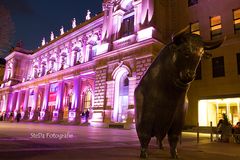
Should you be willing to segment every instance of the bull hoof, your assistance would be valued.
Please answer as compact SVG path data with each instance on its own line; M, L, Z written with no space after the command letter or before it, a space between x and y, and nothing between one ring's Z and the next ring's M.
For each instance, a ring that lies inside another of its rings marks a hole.
M178 155L176 153L174 154L171 153L171 159L178 159Z
M140 158L143 159L147 159L148 157L148 155L145 149L142 149L140 154Z
M162 144L159 144L159 148L160 150L164 150L164 148Z

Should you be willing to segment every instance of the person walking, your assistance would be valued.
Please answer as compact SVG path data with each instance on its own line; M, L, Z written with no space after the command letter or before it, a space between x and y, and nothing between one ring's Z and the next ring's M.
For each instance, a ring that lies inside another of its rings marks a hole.
M17 114L16 118L18 123L19 121L20 123L21 115L20 110Z

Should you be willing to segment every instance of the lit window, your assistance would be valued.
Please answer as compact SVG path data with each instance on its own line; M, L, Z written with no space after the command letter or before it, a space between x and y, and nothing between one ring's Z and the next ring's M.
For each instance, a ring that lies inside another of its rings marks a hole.
M234 28L235 34L239 34L240 32L240 9L235 10L233 11L234 21Z
M212 17L210 18L211 28L211 39L219 38L222 34L222 29L221 20L221 16L214 16L216 17Z
M200 35L200 27L198 22L190 24L191 33Z
M84 95L84 112L85 112L89 109L91 109L92 103L92 93L90 89L87 89L87 90Z
M190 6L194 5L198 3L198 0L188 0L188 6Z
M123 19L121 30L122 36L120 37L124 37L130 35L134 33L134 16L130 16L130 17Z
M222 56L220 57L218 57L212 58L212 71L213 77L221 77L225 76L224 61L224 57Z

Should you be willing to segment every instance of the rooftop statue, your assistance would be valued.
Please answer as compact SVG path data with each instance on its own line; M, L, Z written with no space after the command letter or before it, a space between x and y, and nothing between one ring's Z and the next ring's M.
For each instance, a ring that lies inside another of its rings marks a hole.
M51 41L54 40L54 33L52 32L51 31L50 38Z
M172 37L172 42L164 47L153 62L140 81L134 92L135 106L135 116L137 133L141 146L141 151L140 158L146 158L148 145L152 137L156 136L159 141L159 147L162 148L162 141L167 134L168 136L168 140L170 147L170 153L172 158L177 158L177 145L184 123L185 116L188 106L187 93L191 83L195 77L197 67L201 59L204 54L204 50L208 50L216 48L222 44L223 40L211 42L203 42L199 35L193 34L186 32L189 28L181 31Z
M87 10L86 20L90 20L91 18L90 14L91 14L90 10Z
M72 23L72 28L75 28L76 26L76 20L77 19L73 18Z
M45 38L45 37L42 39L42 43L41 43L43 47L46 43Z
M60 30L60 35L63 35L64 33L64 27L62 26Z

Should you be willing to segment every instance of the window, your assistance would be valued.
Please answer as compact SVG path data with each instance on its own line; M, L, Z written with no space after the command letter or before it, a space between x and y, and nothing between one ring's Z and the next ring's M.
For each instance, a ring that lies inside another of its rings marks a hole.
M237 63L238 73L240 76L240 53L237 53Z
M200 27L198 22L196 22L191 24L190 23L190 27L191 33L200 35Z
M121 34L122 32L122 37L124 37L130 35L134 33L134 16L130 16L130 17L124 19L122 23Z
M234 28L235 34L239 34L240 32L240 9L235 10L233 11L234 21Z
M85 112L89 109L91 109L92 105L92 93L90 89L91 88L87 89L86 93L84 95L84 112Z
M198 66L196 71L196 75L195 80L201 80L202 78L201 64L201 60Z
M221 20L221 16L214 16L216 17L212 17L210 18L211 30L211 39L219 38L222 34L222 29Z
M225 76L224 63L224 57L222 56L220 57L218 57L212 58L212 69L213 77L220 77Z
M198 0L188 0L188 5L189 7L198 3Z

